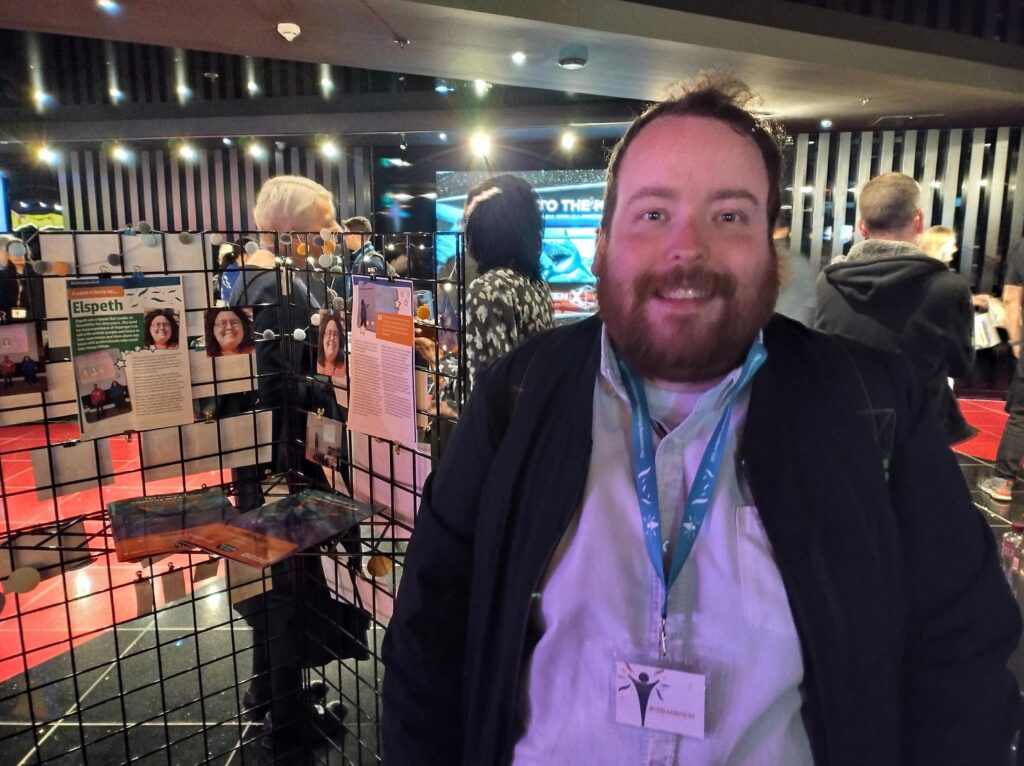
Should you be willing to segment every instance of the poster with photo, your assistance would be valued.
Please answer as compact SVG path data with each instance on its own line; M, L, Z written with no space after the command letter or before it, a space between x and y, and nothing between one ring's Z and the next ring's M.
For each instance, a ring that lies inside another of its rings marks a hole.
M253 326L253 310L249 307L221 307L206 310L204 314L204 342L207 356L214 358L253 354L255 347L255 340Z
M35 322L19 323L0 325L0 396L6 396L47 391L48 387L44 347L41 329Z
M306 449L305 455L307 460L332 469L336 469L344 456L343 450L344 428L341 422L309 411L307 416L306 439L305 443Z
M413 282L409 280L374 280L369 277L353 276L353 327L349 363L350 390L348 424L353 431L415 447L417 441L413 365L414 325L412 313Z
M192 423L191 383L187 349L182 341L186 334L183 290L180 277L135 275L131 277L70 280L67 289L72 357L82 439L93 439L120 433Z
M347 361L347 336L344 312L337 310L329 310L325 308L319 311L317 359L317 374L329 378L333 386L336 400L341 407L348 407Z

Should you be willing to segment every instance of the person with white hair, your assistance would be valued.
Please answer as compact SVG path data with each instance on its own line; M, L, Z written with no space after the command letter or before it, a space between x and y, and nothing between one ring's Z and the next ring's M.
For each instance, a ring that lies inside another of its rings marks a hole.
M302 467L303 456L286 434L304 432L305 411L314 409L307 401L285 401L282 374L290 371L302 375L315 373L315 358L305 343L264 336L264 332L290 334L293 329L309 329L310 316L320 311L326 296L326 286L307 270L293 269L280 270L277 258L290 253L276 249L283 233L307 240L306 250L294 245L293 250L316 258L320 249L309 234L326 229L341 230L335 218L333 194L318 183L298 176L278 176L264 183L258 194L252 218L260 232L258 250L243 255L243 267L227 301L230 308L253 307L259 407L272 409L272 463L275 473L297 465L311 483L320 472L320 466ZM272 566L273 590L240 602L234 606L253 629L253 676L242 702L244 717L263 722L263 746L274 750L277 757L317 741L319 709L311 704L310 694L303 691L301 675L303 616L296 606L295 593L308 594L315 578L323 579L318 558L299 556ZM259 467L251 466L233 470L238 509L252 509L263 503ZM289 489L298 489L289 478ZM287 360L281 349L289 350Z

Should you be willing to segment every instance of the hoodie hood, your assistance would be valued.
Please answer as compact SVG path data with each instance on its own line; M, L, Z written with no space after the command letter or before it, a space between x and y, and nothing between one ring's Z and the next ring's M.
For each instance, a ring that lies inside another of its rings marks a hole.
M922 250L907 242L876 240L867 240L854 246L847 255L836 259L824 269L824 278L852 305L864 305L899 300L907 297L908 291L916 291L917 287L927 282L929 277L948 270L943 263L926 255Z

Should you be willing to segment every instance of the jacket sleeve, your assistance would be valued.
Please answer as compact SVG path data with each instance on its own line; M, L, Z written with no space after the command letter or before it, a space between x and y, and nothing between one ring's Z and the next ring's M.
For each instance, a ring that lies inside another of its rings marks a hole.
M954 279L949 292L948 306L945 312L947 326L946 330L947 346L947 360L950 377L964 377L970 375L974 361L973 335L974 329L974 312L970 289L965 280L958 275L951 275Z
M464 411L443 460L425 484L414 529L405 559L393 615L381 651L386 673L383 681L382 748L385 763L397 766L460 765L463 744L462 681L468 604L479 496L495 450L504 428L500 421L507 408L501 384L492 382L498 369L485 370Z
M903 689L903 763L918 766L965 764L1001 766L1007 762L1019 701L1017 684L1006 665L1021 633L1020 613L999 567L994 535L973 502L955 457L945 445L936 420L927 413L927 405L919 386L905 385L898 415L890 488L899 523L907 610ZM901 359L892 363L905 367L898 379L906 380L912 374Z

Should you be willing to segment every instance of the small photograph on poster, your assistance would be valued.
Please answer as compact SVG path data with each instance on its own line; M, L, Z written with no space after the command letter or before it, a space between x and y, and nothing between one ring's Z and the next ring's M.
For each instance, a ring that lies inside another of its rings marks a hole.
M341 422L310 412L307 416L306 443L306 458L312 462L331 468L337 468L339 463L343 456L343 439L344 435L343 426Z
M341 311L336 310L320 309L320 316L317 357L317 374L329 377L333 384L337 403L342 406L347 406L347 372L346 368L347 348L347 336L344 315Z
M33 322L0 325L0 396L46 391L48 387L44 349L41 328Z
M131 411L131 405L125 366L119 349L113 348L91 352L87 354L76 356L74 362L83 415L86 423L93 423L110 415L122 414Z
M146 312L144 319L144 344L146 348L153 350L173 350L179 348L180 322L178 312L170 308L158 308Z
M356 324L356 328L360 335L364 335L368 331L375 334L376 328L376 305L375 294L376 286L371 280L361 285L357 303L353 312Z
M191 381L188 352L184 344L174 342L187 335L184 317L184 300L181 278L177 276L149 276L138 274L131 277L106 277L68 282L67 294L72 356L82 439L94 439L118 433L192 423Z
M206 354L210 357L216 357L242 355L253 353L255 346L252 309L248 307L224 307L206 310L204 318Z

